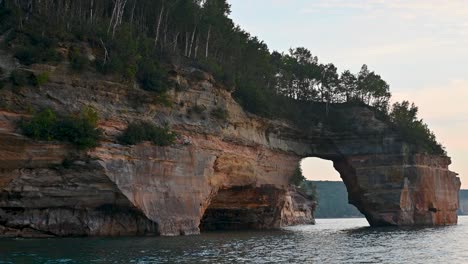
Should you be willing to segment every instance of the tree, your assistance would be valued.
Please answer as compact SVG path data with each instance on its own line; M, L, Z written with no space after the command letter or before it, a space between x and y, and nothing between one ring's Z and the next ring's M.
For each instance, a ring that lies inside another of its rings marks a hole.
M434 134L423 121L417 117L418 109L412 102L411 106L407 100L400 103L398 102L393 104L392 110L389 116L392 123L405 140L412 144L416 151L424 151L431 154L446 155L446 151L442 145L438 143Z
M348 70L345 70L341 75L339 83L339 93L343 94L345 98L345 101L349 102L355 95L357 88L357 79L355 75L353 74Z
M303 176L302 170L300 166L298 166L295 170L293 175L290 179L290 184L291 184L298 187L307 179Z
M357 83L357 97L363 102L364 102L364 98L367 90L367 78L370 73L366 64L363 64L360 71L358 74Z
M208 58L209 52L210 41L212 34L213 27L215 27L220 31L222 31L222 27L226 25L228 21L227 22L227 17L230 13L230 5L224 0L207 0L203 3L202 18L202 22L203 26L206 31L205 52L205 59Z

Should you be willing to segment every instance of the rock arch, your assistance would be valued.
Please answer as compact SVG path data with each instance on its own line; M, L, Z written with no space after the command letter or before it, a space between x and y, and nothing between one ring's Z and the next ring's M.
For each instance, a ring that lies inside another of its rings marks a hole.
M88 235L106 235L156 233L164 235L196 234L205 213L220 195L229 195L229 190L242 190L246 193L272 193L269 205L277 202L286 203L289 179L302 158L313 157L331 160L347 187L350 201L364 214L372 226L387 225L443 225L457 223L458 191L461 183L456 174L448 169L450 158L410 152L408 145L383 121L379 120L371 110L362 106L329 106L339 112L342 125L332 126L317 122L301 130L284 121L264 119L244 112L227 91L218 86L211 78L199 80L182 74L176 76L188 84L189 89L181 92L172 91L170 95L176 107L170 108L154 104L151 93L107 80L88 80L78 76L67 76L66 66L57 66L57 73L53 72L49 82L39 89L23 89L21 96L4 89L0 93L6 103L56 108L61 111L78 111L81 106L92 105L103 119L100 125L106 136L100 147L86 153L78 153L68 146L55 142L35 142L18 134L14 125L23 115L12 110L0 112L0 234L22 235L23 230L34 230L34 234L47 233L51 226L38 226L35 211L41 209L41 217L54 220L54 224L66 227L71 218L75 224L86 223L103 232ZM148 120L157 124L169 123L182 139L172 147L157 147L148 142L133 146L115 144L115 138L128 123L136 120ZM123 207L131 216L127 222L132 223L132 230L128 230L112 218L121 214L98 214L90 221L86 213L102 208ZM203 105L207 113L222 106L229 114L229 118L223 121L204 116L187 116L187 110L195 104ZM70 156L83 173L57 168ZM261 228L274 228L282 224L274 216L272 221L264 221ZM60 193L66 196L68 187L73 189L73 200L55 195ZM83 227L67 230L66 235L72 235ZM142 98L136 108L134 98ZM14 212L22 211L21 217Z

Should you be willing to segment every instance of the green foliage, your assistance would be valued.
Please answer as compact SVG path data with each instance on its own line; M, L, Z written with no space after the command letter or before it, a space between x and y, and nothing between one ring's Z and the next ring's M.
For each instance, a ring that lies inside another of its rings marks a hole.
M15 46L14 55L22 64L26 65L30 65L36 63L56 62L60 62L62 58L56 50L57 46L57 41L55 38L39 33L36 28L30 27L28 26L14 32L11 36L10 43Z
M22 87L25 86L31 85L35 86L39 86L44 84L48 82L49 78L49 74L46 72L35 75L34 73L24 70L17 69L17 70L12 71L10 75L10 81L16 86Z
M224 67L219 63L215 60L211 59L201 59L198 63L194 65L196 67L207 72L211 73L216 81L224 84L228 90L233 91L235 86L235 75L233 71L229 67L229 65L225 65Z
M175 132L170 131L168 127L159 127L147 122L138 122L129 124L127 128L123 133L118 139L118 142L125 145L135 145L144 141L150 141L154 144L158 146L167 146L171 145L175 142L176 136Z
M164 71L157 63L156 61L147 59L142 59L138 65L138 70L136 75L139 83L144 90L151 91L161 94L166 92L168 88L167 79L166 73Z
M31 119L27 121L23 121L20 126L24 134L27 136L37 140L45 140L50 141L56 139L57 120L57 116L55 112L50 109L46 109L34 115Z
M410 104L408 101L404 101L400 103L396 102L393 106L390 115L390 119L393 124L404 140L409 142L414 146L416 151L424 151L431 154L446 155L446 151L442 145L438 143L434 134L422 120L417 118L418 108L414 104Z
M389 119L388 113L390 96L389 86L380 75L363 65L358 73L347 71L339 74L335 65L331 63L323 63L307 49L303 47L292 49L287 53L271 52L265 43L237 26L230 18L230 6L227 0L191 0L177 1L155 0L123 1L121 17L115 17L115 8L118 1L102 0L91 8L82 8L90 4L83 0L70 1L65 5L56 5L54 0L35 1L32 10L29 1L5 0L0 8L0 20L5 18L6 23L0 25L0 30L5 27L15 28L8 37L9 46L15 48L15 55L24 65L61 60L56 51L58 41L86 41L96 52L96 69L104 74L113 74L130 83L136 80L144 90L153 91L160 95L168 90L168 79L169 65L182 69L191 64L212 73L216 81L224 83L245 110L261 116L289 120L301 127L311 124L323 124L329 129L340 129L349 127L349 121L340 121L341 116L332 110L340 104L364 104L370 106L379 118L385 121ZM411 125L395 125L401 132L411 138L413 144L434 153L442 153L440 145L435 144L435 137L422 122L411 122ZM72 52L70 56L71 67L79 71L86 67L86 62L80 54Z
M97 147L102 134L101 130L97 128L97 113L90 108L86 108L81 114L62 117L58 116L55 112L50 109L47 109L33 115L31 119L23 121L19 124L23 132L27 136L37 140L45 140L50 141L54 140L68 142L74 144L80 149L87 149Z
M96 62L96 66L97 70L104 74L118 74L126 81L132 81L135 79L138 67L138 60L143 57L139 53L139 45L144 45L144 41L138 39L129 27L125 25L114 38L110 38L107 36L102 36L100 40L104 45L109 54L107 58L105 56L100 58ZM150 54L144 54L148 56Z
M217 107L211 111L211 115L215 118L219 120L226 121L228 119L229 115L228 111L226 109L219 107Z
M162 105L166 107L171 107L173 105L173 101L171 99L168 95L167 93L157 94L153 99L153 103L158 105Z
M301 184L307 179L303 176L302 170L300 166L298 166L294 172L293 176L291 177L289 181L290 183L291 184L298 187L302 185Z
M311 182L306 180L306 179L303 175L302 170L300 166L298 166L294 172L293 176L290 179L290 184L296 186L300 191L306 195L308 199L316 201L317 199L316 186Z
M17 48L14 55L22 64L26 65L30 65L35 63L56 62L60 61L61 59L60 55L56 51L51 48L47 48L45 49L36 47L31 45L32 46L25 46Z
M254 86L241 85L235 90L234 96L243 107L247 111L266 117L271 117L273 112L272 110L273 106L270 102L273 101L273 96L267 91L262 91L260 87Z
M49 80L49 73L45 72L43 73L41 73L35 76L35 84L40 86L41 85L42 85L48 82Z
M88 66L89 62L88 58L82 54L82 53L79 49L75 48L74 48L70 50L69 56L70 66L72 70L79 72L83 71Z

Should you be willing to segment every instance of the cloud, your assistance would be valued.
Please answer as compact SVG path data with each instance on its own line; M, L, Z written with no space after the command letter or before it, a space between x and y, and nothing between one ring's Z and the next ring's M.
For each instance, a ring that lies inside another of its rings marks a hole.
M319 10L330 9L353 9L367 11L379 11L384 10L392 12L393 14L398 13L404 15L408 15L412 14L410 18L419 14L436 14L448 17L459 16L464 17L468 15L468 6L464 0L452 0L448 1L444 0L394 0L390 1L382 0L318 0L314 1L310 1L303 10L303 12L315 12ZM293 2L302 2L297 0L295 1L287 1L290 5ZM285 3L286 1L281 1Z

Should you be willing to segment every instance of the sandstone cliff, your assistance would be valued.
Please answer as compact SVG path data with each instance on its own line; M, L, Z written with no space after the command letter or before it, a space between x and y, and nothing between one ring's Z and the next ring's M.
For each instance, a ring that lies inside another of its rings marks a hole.
M457 222L458 194L460 182L455 173L448 170L449 158L409 153L405 144L386 123L377 119L372 111L364 107L347 107L342 109L348 119L349 127L343 131L331 131L320 123L301 131L285 121L263 119L247 113L234 101L229 93L209 75L190 68L175 69L171 77L178 88L169 93L172 106L159 105L154 94L139 89L136 85L118 83L113 78L91 73L75 74L65 66L34 65L27 69L37 73L48 72L50 77L47 83L38 87L4 88L0 92L0 234L12 236L123 235L153 234L172 235L200 233L200 229L227 228L273 228L287 225L313 222L313 204L289 187L289 179L303 157L318 157L331 160L348 188L349 199L367 218L371 225L453 224ZM69 145L58 142L37 142L24 137L16 127L18 120L28 116L28 110L49 107L61 113L75 112L88 105L98 111L105 136L100 147L83 153ZM169 147L160 147L145 143L134 146L121 146L114 141L129 122L143 120L158 124L168 124L180 135L177 144ZM7 55L0 53L0 66L7 70L17 67ZM228 120L221 120L209 114L218 107L228 111ZM200 114L190 111L195 106L204 109Z

